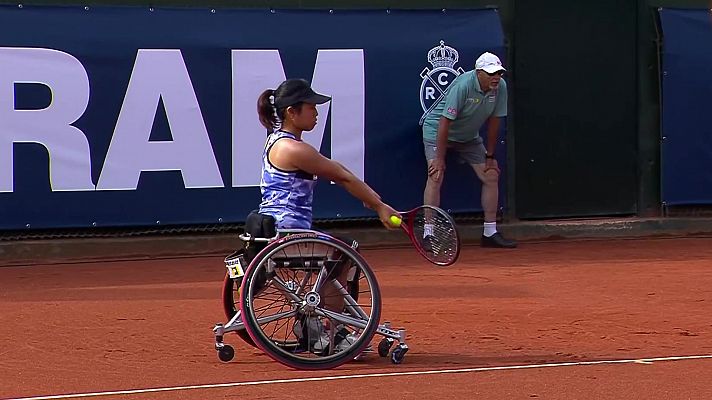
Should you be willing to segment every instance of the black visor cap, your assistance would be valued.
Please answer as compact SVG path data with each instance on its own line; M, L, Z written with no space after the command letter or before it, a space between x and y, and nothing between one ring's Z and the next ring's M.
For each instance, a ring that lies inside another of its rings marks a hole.
M279 98L275 100L275 106L280 109L288 107L302 102L306 103L315 104L322 104L328 102L331 98L331 97L319 94L315 92L309 87L306 87L301 90L289 96Z

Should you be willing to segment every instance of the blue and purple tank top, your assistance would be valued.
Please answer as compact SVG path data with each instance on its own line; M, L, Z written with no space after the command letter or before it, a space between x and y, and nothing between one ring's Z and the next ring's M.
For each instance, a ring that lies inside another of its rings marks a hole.
M265 146L262 159L262 174L260 186L262 195L262 201L259 208L259 213L271 215L275 218L277 228L284 229L298 228L303 229L310 229L312 222L312 211L313 189L317 182L316 176L300 170L294 171L281 170L270 163L268 156L273 145L279 140L299 140L291 133L283 131L276 131L268 136Z

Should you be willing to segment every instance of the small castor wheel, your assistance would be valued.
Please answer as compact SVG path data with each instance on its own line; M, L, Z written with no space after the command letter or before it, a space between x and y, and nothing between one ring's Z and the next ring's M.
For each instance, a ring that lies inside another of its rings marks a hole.
M383 357L387 357L390 351L390 349L394 342L393 339L388 338L384 338L379 342L378 347L378 352L379 356Z
M228 362L232 360L234 357L234 353L235 355L234 349L229 345L224 345L218 349L218 356L220 360L224 362Z
M403 360L408 349L407 347L400 345L393 349L391 353L391 362L394 364L401 364Z

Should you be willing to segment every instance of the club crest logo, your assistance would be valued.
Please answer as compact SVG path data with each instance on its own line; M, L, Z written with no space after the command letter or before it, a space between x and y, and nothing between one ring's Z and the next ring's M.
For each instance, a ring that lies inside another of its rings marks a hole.
M459 59L459 54L457 50L450 46L446 46L442 39L439 45L431 49L427 55L428 62L432 65L433 69L425 67L420 74L422 81L420 91L420 100L421 106L424 112L420 120L420 125L422 125L427 115L444 97L450 85L456 77L465 72L461 67L454 69L455 65Z

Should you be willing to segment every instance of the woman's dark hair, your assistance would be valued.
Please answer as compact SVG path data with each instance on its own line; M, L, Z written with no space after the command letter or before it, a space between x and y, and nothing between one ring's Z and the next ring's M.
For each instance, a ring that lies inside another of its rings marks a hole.
M310 87L309 83L305 80L301 79L288 79L283 82L275 89L266 89L258 98L257 107L260 123L271 133L275 131L281 124L284 119L286 110L290 106L294 107L297 111L301 111L302 102L297 103L284 106L276 106L281 103L279 99L285 99Z

